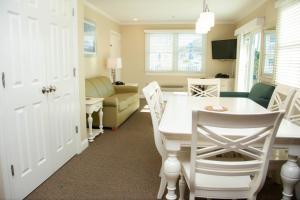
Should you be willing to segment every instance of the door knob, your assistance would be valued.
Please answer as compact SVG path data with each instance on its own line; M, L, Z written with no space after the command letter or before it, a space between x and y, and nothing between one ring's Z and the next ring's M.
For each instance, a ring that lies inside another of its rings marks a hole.
M49 88L45 87L44 88L43 86L42 91L43 94L48 93L50 92Z
M49 91L51 92L55 92L56 91L56 87L51 85L50 84Z

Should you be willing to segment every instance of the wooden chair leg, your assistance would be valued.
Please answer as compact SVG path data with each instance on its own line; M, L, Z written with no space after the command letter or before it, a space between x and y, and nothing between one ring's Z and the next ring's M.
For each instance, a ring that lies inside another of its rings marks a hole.
M180 174L179 187L179 197L180 195L179 200L184 200L184 196L186 185L186 183L182 173Z
M157 199L162 199L163 196L167 185L167 182L164 176L161 176L161 179L159 191L157 195Z

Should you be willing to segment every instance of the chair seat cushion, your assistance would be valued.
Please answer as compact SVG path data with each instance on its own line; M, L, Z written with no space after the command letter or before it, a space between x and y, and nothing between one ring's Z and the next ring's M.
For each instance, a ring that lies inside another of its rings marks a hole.
M267 107L270 100L272 96L273 92L275 88L274 86L269 85L262 83L256 83L252 88L249 94L249 98L259 104L266 108Z
M217 191L223 190L225 191L232 190L234 191L241 190L245 191L250 189L251 180L250 176L228 176L210 175L206 174L196 173L196 177L195 181L197 189L210 190L219 190ZM190 161L183 161L182 164L183 172L187 182L189 185L190 171Z

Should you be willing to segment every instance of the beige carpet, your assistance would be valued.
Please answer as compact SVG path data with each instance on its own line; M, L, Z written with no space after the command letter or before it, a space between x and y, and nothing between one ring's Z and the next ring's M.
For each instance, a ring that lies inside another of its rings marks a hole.
M26 199L67 199L65 200L74 199L127 200L154 200L158 191L160 180L158 176L161 162L160 157L155 148L151 123L150 114L138 111L133 115L115 132L105 128L105 133L97 138L83 153L73 158L39 187L29 195ZM281 186L274 183L268 180L260 194L258 199L277 200L281 199ZM145 101L141 101L141 108L145 105ZM188 189L185 196L188 200Z

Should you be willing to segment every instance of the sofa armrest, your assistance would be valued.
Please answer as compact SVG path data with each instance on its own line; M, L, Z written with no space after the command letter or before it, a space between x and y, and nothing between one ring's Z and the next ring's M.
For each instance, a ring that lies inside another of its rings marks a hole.
M115 96L112 96L104 98L103 105L103 106L116 107L118 106L118 98L115 97Z
M241 97L248 98L249 94L248 92L220 92L220 97Z
M114 85L114 86L116 93L138 93L138 86L121 85Z

